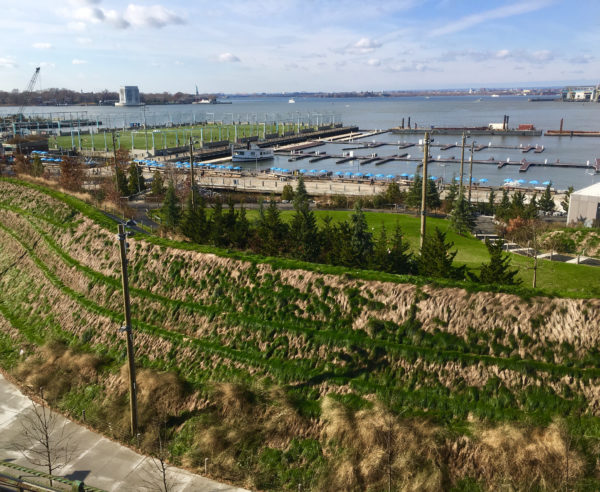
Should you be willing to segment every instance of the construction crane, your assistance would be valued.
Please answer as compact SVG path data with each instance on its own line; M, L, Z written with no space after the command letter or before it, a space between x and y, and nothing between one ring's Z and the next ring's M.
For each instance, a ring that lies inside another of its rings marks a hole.
M41 66L36 68L26 89L24 93L24 97L22 105L19 108L17 115L18 119L22 114L24 109L29 101L30 94L38 78Z

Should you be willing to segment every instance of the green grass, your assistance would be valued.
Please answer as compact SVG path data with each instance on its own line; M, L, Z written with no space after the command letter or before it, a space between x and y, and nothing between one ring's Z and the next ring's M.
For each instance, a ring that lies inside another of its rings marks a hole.
M116 148L132 149L132 134L133 136L133 149L152 149L153 135L155 148L160 149L188 145L190 136L198 143L202 137L202 143L226 140L233 142L236 135L234 125L210 124L205 125L185 126L155 130L150 129L146 132L142 129L132 130L128 129L116 131ZM247 124L236 125L238 138L253 136L263 137L264 131L268 134L291 132L296 131L296 125L287 123L285 126L270 124L265 125ZM50 148L58 147L71 148L72 146L79 147L79 139L81 139L81 147L85 149L92 149L92 135L81 135L79 138L75 130L73 136L69 135L48 138ZM113 150L112 141L112 134L107 131L105 140L104 133L93 134L93 146L98 150L102 150L106 146L109 150Z

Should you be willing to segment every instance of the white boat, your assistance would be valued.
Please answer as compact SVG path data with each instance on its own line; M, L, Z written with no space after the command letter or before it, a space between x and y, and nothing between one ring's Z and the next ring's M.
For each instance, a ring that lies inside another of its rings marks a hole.
M492 94L491 97L494 98L498 98L501 97L497 94Z
M294 98L290 98L288 101L288 103L292 104L295 103L295 99Z
M265 160L273 159L273 148L261 148L255 145L253 145L248 148L244 149L233 149L232 160L234 162L253 162Z

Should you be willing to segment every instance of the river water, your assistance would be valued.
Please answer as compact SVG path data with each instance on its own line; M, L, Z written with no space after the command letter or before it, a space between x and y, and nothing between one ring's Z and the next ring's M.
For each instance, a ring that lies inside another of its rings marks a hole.
M509 127L530 123L543 130L559 129L561 117L567 130L600 130L600 103L531 102L525 97L511 97L441 96L437 97L369 98L329 98L295 97L295 104L290 104L287 97L229 97L230 104L204 105L178 105L119 108L106 106L28 107L24 113L98 120L106 127L129 127L131 123L158 125L205 121L296 122L309 122L313 124L343 123L347 125L356 125L363 129L385 129L398 126L403 118L420 127L443 126L486 126L490 123L502 123L504 114L510 116ZM510 146L543 145L546 150L540 154L523 154L517 149L485 149L475 154L475 159L484 160L491 158L506 161L517 162L524 158L533 162L569 162L581 164L593 163L600 155L600 138L586 137L527 137L479 136L474 138L477 144ZM525 173L518 173L518 166L506 166L501 169L489 164L474 164L473 179L488 179L487 185L501 186L505 179L525 180L524 187L536 187L549 180L556 189L565 189L569 186L579 189L600 181L600 174L594 175L592 169L574 169L539 167L533 166ZM323 170L391 175L414 174L417 164L413 162L392 162L379 166L371 164L360 166L357 161L336 165L333 158L310 164L306 161L290 162L284 157L276 157L274 161L258 164L259 169L272 166L290 169ZM455 157L458 163L430 164L430 173L449 182L459 172L460 148L443 151L434 146L430 151L433 157ZM399 151L395 144L362 151L355 151L355 155L370 155L373 151L382 156L407 152L415 157L422 155L422 147L417 146ZM368 138L380 142L418 142L420 135L401 136L387 133ZM316 149L329 153L342 154L342 148L350 145L328 144ZM456 143L460 141L460 136L434 136L436 144ZM0 115L14 113L16 108L2 107Z

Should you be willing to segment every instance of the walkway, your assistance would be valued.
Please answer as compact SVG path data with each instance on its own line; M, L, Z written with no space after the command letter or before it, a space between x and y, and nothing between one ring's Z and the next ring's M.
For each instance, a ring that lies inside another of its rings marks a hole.
M76 446L77 451L75 456L67 466L55 473L72 480L82 480L88 485L111 491L159 490L158 481L159 477L151 459L74 423L59 415L60 426L65 425L65 430L69 433L71 442ZM0 460L7 460L24 466L33 467L15 448L15 444L19 442L22 431L22 422L31 408L31 401L0 374ZM210 480L181 469L170 467L168 473L173 491L228 492L244 492L244 490Z

